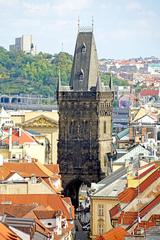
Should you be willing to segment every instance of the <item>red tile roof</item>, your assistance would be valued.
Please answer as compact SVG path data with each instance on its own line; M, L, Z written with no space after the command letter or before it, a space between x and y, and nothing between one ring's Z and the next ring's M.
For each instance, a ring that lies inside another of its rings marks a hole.
M148 96L158 96L159 92L159 90L153 89L143 89L142 91L141 89L140 95L141 97Z
M122 192L118 195L118 198L120 202L128 203L132 201L137 196L138 192L138 188L139 186L139 191L142 192L156 180L160 177L160 169L158 168L136 188L127 188Z
M57 214L61 214L62 216L62 212L60 210L56 211L52 210L35 210L33 211L35 215L38 219L52 219L56 217L57 216L59 215Z
M157 165L156 167L156 164L151 164L152 165L150 167L145 170L140 174L136 177L134 178L137 179L141 179L142 178L150 172L155 169L156 169ZM146 165L140 169L142 169L145 168L150 165L149 163L148 165Z
M118 204L116 205L111 209L110 209L109 213L110 211L110 216L111 218L118 213L121 209L120 210L120 205Z
M11 173L9 169L3 165L1 166L0 167L0 180L2 180L2 181L8 178L8 177Z
M53 175L54 174L40 163L36 162L28 163L29 162L25 163L11 163L5 162L1 168L2 169L6 169L11 172L16 172L23 177L30 177L34 175L37 177L48 177Z
M44 166L49 169L49 170L55 174L59 174L60 170L59 168L59 164L45 164Z
M28 143L32 143L36 142L34 138L30 136L27 132L22 129L12 129L12 144L13 144L17 143L21 145L21 144ZM3 139L3 142L7 144L9 144L9 136L7 138ZM8 129L4 129L3 131L8 133L9 135L9 130Z
M142 217L146 214L154 207L158 204L160 203L160 194L148 204L140 211L140 217Z
M127 212L122 211L118 220L118 223L124 225L131 225L135 220L138 216L138 213L136 212L127 211Z
M23 240L21 238L16 235L16 233L15 233L4 224L2 223L0 223L0 240Z
M29 212L37 207L37 204L0 204L0 214L3 214L1 215L5 214L16 217L20 217L20 218L27 214Z
M27 194L29 195L23 194L16 194L18 195L10 194L2 194L4 195L0 195L0 202L9 201L10 201L15 204L27 204L36 203L42 205L43 205L46 207L50 206L52 209L53 210L58 211L56 210L60 210L64 213L62 214L68 219L66 220L73 219L74 219L74 210L73 212L74 207L71 205L70 205L63 200L63 199L64 198L57 194Z
M120 202L127 203L131 202L137 195L137 190L134 188L128 188L126 189L118 195L118 198Z
M159 168L155 171L146 179L139 185L139 191L142 192L156 180L160 177L160 169Z
M123 240L126 238L124 237L129 235L127 231L121 227L117 227L115 228L114 228L106 233L105 233L102 235L97 237L96 240Z

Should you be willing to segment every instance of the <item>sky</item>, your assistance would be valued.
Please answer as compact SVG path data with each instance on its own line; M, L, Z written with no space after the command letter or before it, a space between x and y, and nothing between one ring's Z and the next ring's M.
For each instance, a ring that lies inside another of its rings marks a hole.
M91 26L93 16L94 22L94 35L96 42L98 58L107 58L123 59L135 57L140 57L155 56L160 57L160 32L159 28L160 18L160 0L0 0L0 45L8 49L9 44L13 44L15 37L19 37L23 34L32 34L33 38L33 43L36 45L37 51L47 52L53 54L63 51L67 52L73 55L78 29L78 16L80 20L80 26Z

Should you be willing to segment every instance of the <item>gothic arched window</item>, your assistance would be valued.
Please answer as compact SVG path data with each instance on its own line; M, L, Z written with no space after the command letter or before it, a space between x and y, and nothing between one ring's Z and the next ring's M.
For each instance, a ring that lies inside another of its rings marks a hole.
M83 41L83 44L81 48L81 51L83 54L86 53L86 45Z
M84 78L84 72L82 68L79 74L79 80L81 80L81 82Z

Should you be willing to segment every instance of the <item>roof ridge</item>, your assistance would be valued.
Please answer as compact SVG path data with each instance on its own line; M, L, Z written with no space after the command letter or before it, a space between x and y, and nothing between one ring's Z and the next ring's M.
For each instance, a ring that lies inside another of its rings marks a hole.
M41 163L38 161L33 163L44 173L49 177L53 175L53 173L46 167Z

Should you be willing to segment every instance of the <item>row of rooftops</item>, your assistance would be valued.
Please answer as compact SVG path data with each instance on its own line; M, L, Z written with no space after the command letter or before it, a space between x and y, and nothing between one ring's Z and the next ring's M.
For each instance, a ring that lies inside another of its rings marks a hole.
M0 228L2 223L6 223L6 226L12 227L16 230L15 233L19 230L21 234L15 234L17 238L23 234L28 234L28 229L30 229L29 232L32 231L35 233L38 232L45 236L49 237L48 239L53 239L52 237L54 234L54 239L61 239L63 235L64 238L69 233L67 232L72 232L74 228L73 222L74 216L74 209L70 201L70 199L62 197L58 195L45 194L39 195L40 194L24 195L1 195L0 200L0 213L1 219ZM7 200L6 204L3 200ZM9 238L3 238L7 240L11 238ZM40 239L45 239L43 238L37 238ZM34 229L31 228L34 226ZM59 228L59 231L56 229Z
M115 182L107 184L107 179L111 178L110 176L106 178L106 185L100 187L100 189L93 194L92 198L98 198L101 196L108 198L112 197L114 199L118 200L118 204L117 204L109 210L110 214L111 221L117 221L117 225L113 224L114 228L110 231L97 238L97 240L106 239L114 240L119 239L123 240L128 235L138 234L139 229L148 229L157 225L156 221L160 221L160 208L159 204L160 200L160 196L159 192L160 188L159 182L160 174L160 167L158 162L146 164L138 170L138 175L130 179L130 176L128 180L133 182L129 186L127 178L128 173L124 172L123 169L119 170L119 175L114 181ZM122 231L124 234L122 238L118 238L119 231ZM100 184L105 183L104 179ZM111 194L114 190L116 194ZM115 176L118 173L115 172ZM136 185L134 181L137 181Z
M19 185L16 185L20 188L24 187L19 184L19 180L16 181L15 174L19 176L25 180L34 178L41 179L53 189L53 191L48 193L40 192L36 194L0 194L0 219L1 217L0 230L1 228L1 223L3 228L5 223L7 233L10 232L10 227L13 227L13 235L15 234L17 240L24 239L20 237L28 233L28 229L30 229L29 231L34 230L34 234L41 234L49 239L53 239L53 234L55 239L61 239L62 235L64 237L71 233L74 229L74 207L72 206L71 199L60 194L62 189L53 184L55 180L56 181L61 179L61 176L59 174L59 165L48 164L44 165L38 162L26 163L27 162L16 163L12 163L4 162L0 167L0 180L1 186L3 183L10 184L10 179L14 179L13 183ZM33 225L35 229L32 229ZM11 239L9 238L3 238L6 239ZM1 240L1 234L0 237Z

